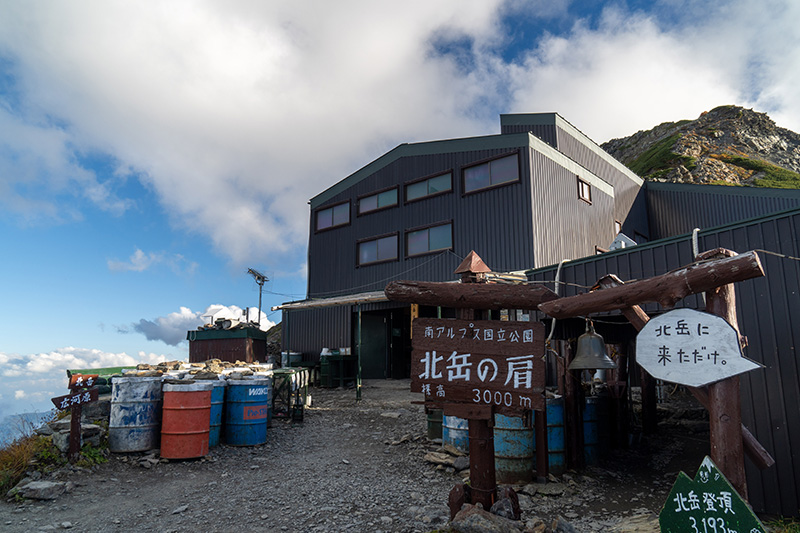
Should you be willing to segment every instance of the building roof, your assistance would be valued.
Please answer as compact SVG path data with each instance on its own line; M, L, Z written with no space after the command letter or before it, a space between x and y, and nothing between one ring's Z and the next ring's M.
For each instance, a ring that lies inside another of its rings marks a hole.
M311 210L316 209L338 194L344 191L383 168L404 157L422 156L444 153L506 148L511 149L525 147L533 149L573 172L578 174L596 188L613 197L613 186L590 171L566 155L554 148L531 133L513 133L411 143L403 143L317 195L310 199ZM589 147L624 173L633 181L640 185L642 180L623 165L615 160L591 141ZM589 139L567 122L561 119L558 124L568 126L570 133L575 132L582 139Z

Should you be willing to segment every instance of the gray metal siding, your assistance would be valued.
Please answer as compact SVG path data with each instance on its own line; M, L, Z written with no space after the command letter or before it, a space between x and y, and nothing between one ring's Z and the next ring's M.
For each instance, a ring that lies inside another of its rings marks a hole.
M800 498L800 458L796 452L800 447L800 371L796 347L800 339L800 270L800 261L759 252L766 273L765 277L736 284L737 314L741 333L747 337L749 344L745 351L746 356L765 365L765 369L747 373L741 377L742 414L744 423L775 458L776 466L760 472L747 459L746 468L750 501L756 511L797 517ZM641 279L664 273L692 262L691 234L676 237L576 261L563 265L561 279L570 285L562 286L561 295L569 295L585 292L604 274L615 274L624 280ZM739 252L760 249L800 258L800 209L726 226L701 231L698 238L700 251L723 247ZM553 281L557 265L529 272L529 280ZM679 305L703 309L701 297L693 296L683 300ZM644 309L651 314L664 311L656 304L648 304Z
M351 306L343 305L329 308L297 310L284 310L282 320L282 350L287 351L302 352L304 361L318 361L320 352L323 347L334 349L350 346L351 318Z
M554 263L564 259L572 259L594 254L596 246L607 249L614 237L614 198L605 194L596 187L591 187L592 203L588 204L578 197L578 176L560 166L550 159L532 149L530 153L532 174L531 203L534 207L533 224L534 262L531 266L541 266Z
M325 205L331 205L351 198L351 225L317 233L311 232L309 244L309 297L322 297L345 293L381 289L387 282L400 277L441 281L454 279L453 272L463 258L473 249L495 270L519 270L534 265L531 226L530 181L523 178L519 182L462 196L461 169L470 163L506 153L508 149L487 150L429 155L402 158L388 165L329 200ZM419 226L453 221L453 253L448 252L405 258L405 231ZM356 241L392 232L398 232L400 248L398 261L357 267ZM409 203L403 204L403 184L408 181L446 171L453 172L453 192ZM400 204L396 207L360 216L356 215L356 197L398 184ZM525 148L519 151L521 176L530 175Z
M691 232L695 227L704 229L732 223L800 206L800 190L775 189L708 185L695 185L649 182L645 186L651 232L653 240Z
M553 147L558 149L557 142L556 129L554 125L503 125L501 128L501 134L508 134L530 132L537 137Z
M558 127L557 131L559 151L565 154L614 187L616 202L614 210L614 219L624 223L628 217L635 200L640 189L640 185L615 167L611 165L581 140L574 137L564 130ZM637 220L635 230L647 236L646 221L640 216Z

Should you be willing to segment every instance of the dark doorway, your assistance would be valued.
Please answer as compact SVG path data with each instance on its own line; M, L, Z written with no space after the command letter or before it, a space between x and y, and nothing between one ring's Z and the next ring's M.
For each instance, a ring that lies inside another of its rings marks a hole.
M388 312L381 311L377 312L361 312L361 374L363 379L380 379L388 377L389 366L388 362L389 346L388 337L389 331ZM358 315L355 319L355 326L358 327Z

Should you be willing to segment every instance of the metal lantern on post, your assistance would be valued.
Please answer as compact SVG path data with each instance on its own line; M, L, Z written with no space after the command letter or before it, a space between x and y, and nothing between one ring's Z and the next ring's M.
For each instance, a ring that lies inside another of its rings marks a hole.
M577 343L576 356L570 364L567 370L585 370L608 369L617 369L617 364L606 354L605 347L605 343L603 337L595 332L592 321L586 318L586 332L579 337Z

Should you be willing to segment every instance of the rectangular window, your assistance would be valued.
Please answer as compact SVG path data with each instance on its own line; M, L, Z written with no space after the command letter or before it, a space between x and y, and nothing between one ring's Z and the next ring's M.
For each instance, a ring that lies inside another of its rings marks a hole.
M358 215L398 205L398 191L396 187L389 190L363 197L358 200Z
M358 243L358 264L363 265L394 260L398 259L398 235L395 234L363 241Z
M350 220L350 202L348 201L331 207L319 210L316 213L316 224L315 226L317 231L333 228L335 227L349 224Z
M583 180L578 177L577 179L578 191L578 195L580 199L585 201L591 205L591 186L587 182Z
M518 157L516 153L512 155L489 161L470 167L464 169L463 174L464 192L466 193L513 182L519 181L519 172Z
M452 173L447 173L407 184L405 188L405 198L407 202L452 191Z
M622 223L619 221L615 220L614 222L615 234L619 234L621 232L622 228Z
M411 231L406 233L406 252L408 256L419 255L435 251L448 249L452 248L452 224L449 223Z

